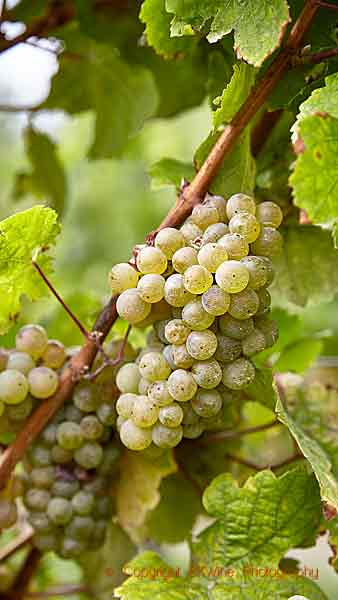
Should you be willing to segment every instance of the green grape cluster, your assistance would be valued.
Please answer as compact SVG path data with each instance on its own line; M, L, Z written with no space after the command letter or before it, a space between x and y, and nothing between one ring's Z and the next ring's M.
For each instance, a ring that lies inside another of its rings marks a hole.
M62 344L56 340L49 340L45 329L38 325L29 324L21 328L17 334L15 348L7 350L0 348L0 432L16 432L22 427L22 423L30 414L36 404L52 396L58 388L60 371L65 363L67 358L66 350Z
M226 201L223 197L207 195L203 203L197 205L180 229L168 227L158 232L153 246L144 245L137 248L135 264L117 264L111 270L110 283L113 294L118 294L117 309L119 316L130 324L139 327L151 327L147 340L147 347L140 352L136 359L122 366L115 377L120 394L116 406L118 415L117 426L122 443L129 449L141 451L150 447L173 448L184 438L198 438L204 430L216 428L221 422L223 407L255 379L255 368L252 357L274 344L278 336L276 324L269 316L271 299L267 289L275 276L271 258L280 252L282 245L282 236L277 230L282 221L282 212L279 206L272 202L257 203L249 196L239 192Z

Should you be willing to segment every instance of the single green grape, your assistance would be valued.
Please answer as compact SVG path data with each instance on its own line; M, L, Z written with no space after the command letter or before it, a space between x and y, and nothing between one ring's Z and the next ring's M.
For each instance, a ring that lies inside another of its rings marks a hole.
M242 342L242 348L244 356L250 357L256 354L265 350L266 346L266 341L264 333L258 329L254 329Z
M229 308L231 298L230 294L222 289L217 285L213 285L202 295L201 300L202 306L206 312L214 316L220 316L226 313Z
M283 218L283 214L281 208L276 203L267 201L258 204L257 209L257 216L256 214L258 220L262 225L270 227L277 228L281 225Z
M23 499L25 504L29 509L38 511L43 513L47 508L51 498L50 492L44 489L38 488L30 488L26 493Z
M244 358L239 358L234 361L224 366L223 370L223 374L222 381L225 386L233 390L240 390L245 388L254 380L255 376L255 367L248 359Z
M218 386L222 379L222 370L220 365L217 360L213 359L196 362L193 366L191 371L196 383L200 387L204 389L212 389Z
M231 296L231 300L230 305L228 311L231 316L239 320L244 320L249 318L253 316L257 312L259 305L259 299L256 293L253 289L249 288Z
M230 314L226 314L219 318L219 326L220 330L224 335L237 340L241 340L245 338L252 331L254 327L254 323L252 318L246 319L241 321L232 317Z
M256 240L251 246L252 253L254 254L263 256L268 258L273 257L277 255L281 252L283 244L283 239L280 233L275 229L271 227L262 227L259 237Z
M219 214L218 209L211 205L203 204L197 204L193 209L191 216L191 222L197 226L203 231L209 226L219 221Z
M151 445L152 439L152 430L149 428L141 428L136 425L131 419L127 419L122 425L120 429L120 438L122 442L128 449L138 451L143 450Z
M248 284L249 280L249 273L246 267L242 263L235 261L231 260L221 264L218 268L215 276L217 284L225 291L232 294L240 292L246 288Z
M104 432L104 428L102 424L99 420L95 415L86 415L81 421L80 425L83 436L85 440L97 440L101 438Z
M226 207L226 202L224 198L220 196L206 194L205 206L210 206L216 208L218 212L218 220L223 222L227 220Z
M268 276L268 269L264 258L259 256L253 256L252 255L241 259L241 263L246 267L249 273L249 281L248 286L254 290L260 289L267 284Z
M30 478L32 483L34 487L38 488L49 489L53 484L55 477L55 471L53 466L49 466L47 467L43 467L33 468L30 474Z
M191 330L181 319L172 319L166 323L165 328L165 335L166 341L170 344L177 344L177 345L185 343L186 340Z
M235 215L242 212L246 212L255 215L256 211L256 204L253 198L245 194L241 193L237 193L232 196L228 199L226 209L229 220Z
M184 284L184 277L180 274L173 274L166 280L164 288L164 297L167 303L172 306L177 307L182 307L186 304L193 299L193 294L189 292L186 288Z
M231 233L237 233L241 235L246 239L249 244L253 243L259 236L261 227L260 224L254 215L249 213L241 212L232 217L229 223L229 229Z
M223 222L219 222L211 225L207 227L203 234L203 244L214 243L218 242L218 240L228 233L229 229L227 225Z
M75 450L74 457L76 463L82 467L86 469L92 469L97 468L100 464L102 460L103 456L103 451L102 447L98 442L92 441L87 441L79 448Z
M170 394L176 401L181 402L185 402L191 399L195 394L197 390L197 385L193 376L192 373L183 369L177 369L171 373L168 379L168 389Z
M109 274L109 280L111 291L113 295L120 294L124 291L129 289L136 288L138 282L139 274L135 268L131 265L127 263L119 263L113 266Z
M99 419L103 425L110 426L115 424L116 420L116 413L115 406L109 403L104 402L98 407L96 413Z
M67 537L80 541L87 541L91 536L95 527L95 523L94 519L89 516L74 516L68 525L65 531Z
M204 429L203 425L200 419L195 423L189 424L185 424L183 427L183 437L189 439L196 439L201 436L202 432L203 433Z
M8 404L18 404L24 401L28 393L29 388L27 379L22 372L13 369L8 370L0 372L0 399L3 403Z
M91 412L95 411L99 403L98 390L96 386L92 384L88 383L84 383L76 386L74 391L72 400L74 404L80 411L85 412Z
M255 327L263 333L265 337L266 347L268 348L273 346L277 342L279 335L277 323L272 319L271 319L266 315L255 318Z
M208 313L203 307L202 302L200 298L196 298L188 303L184 307L182 311L182 319L187 326L194 330L201 331L209 328L212 324L214 320L214 316Z
M198 416L208 418L213 417L219 413L222 407L222 398L218 391L214 389L209 390L199 390L191 402L192 407Z
M143 394L147 394L148 390L152 384L153 383L149 381L145 378L141 377L138 388L138 394L145 395ZM163 354L168 362L167 357L165 354L166 347L164 350Z
M60 551L60 555L65 559L73 559L78 557L85 552L86 548L85 544L79 540L75 540L69 537L65 537L62 541Z
M213 278L211 273L204 267L200 265L193 265L184 272L183 279L185 289L192 294L201 294L207 290L211 286L213 282Z
M189 354L193 359L200 360L205 360L211 358L214 354L216 350L217 346L217 337L212 331L208 330L202 331L194 331L190 333L187 339L186 344L186 348Z
M60 446L66 450L74 450L79 448L83 443L83 436L80 425L76 423L70 421L66 421L57 427L57 439Z
M136 261L137 267L140 272L144 274L157 274L161 275L167 268L167 259L165 255L159 248L150 246L145 246L140 249L137 255Z
M259 301L259 305L258 309L256 313L256 316L261 316L269 312L271 304L271 297L268 291L264 288L259 288L261 289L257 290L256 291Z
M30 371L35 367L35 363L31 356L28 353L24 352L15 351L11 351L8 356L7 364L6 368L19 371L27 376Z
M141 359L139 363L139 369L141 376L147 379L152 382L167 379L171 371L171 370L165 358L162 353L158 352L147 352Z
M23 352L27 352L35 360L39 359L43 354L47 346L48 342L48 337L46 332L44 328L38 325L34 325L30 324L25 326L20 329L16 336L16 350Z
M18 404L12 404L14 405L6 404L6 414L9 420L15 423L24 421L31 413L33 408L33 398L28 394L24 400ZM2 402L1 405L5 406Z
M173 399L170 394L167 381L160 381L153 383L148 387L147 394L150 400L159 407L163 407L168 405L172 403Z
M59 379L57 373L51 369L44 366L34 368L29 372L28 377L28 381L30 392L35 398L42 399L46 399L53 395L56 391L58 387L59 383Z
M145 395L141 396L137 396L137 397L134 403L131 418L134 423L139 427L144 428L150 427L155 424L158 418L159 413L159 409L158 405L151 400L148 396Z
M249 254L249 245L247 241L243 236L238 233L228 233L221 237L218 241L218 245L222 247L227 253L229 260L240 260L245 257Z
M186 344L179 345L172 345L172 354L173 358L176 368L189 369L192 365L194 361L193 357L191 355L187 349Z
M183 236L184 236L185 242L187 244L193 244L196 239L202 238L203 234L203 230L195 224L187 221L182 226L180 230Z
M121 318L126 320L128 323L133 324L139 323L148 317L150 313L151 309L151 305L143 300L140 295L138 289L128 289L121 293L117 300L116 307L118 313Z
M215 243L207 243L199 250L198 255L198 261L200 265L206 269L209 273L215 273L217 269L224 261L228 260L228 255L226 249L222 245ZM196 293L202 293L201 291Z
M73 455L71 451L63 448L60 445L56 444L51 448L51 457L53 462L57 464L65 464L69 463L72 459Z
M73 404L72 403L68 403L65 407L64 416L64 421L70 421L79 424L83 416L83 414L81 410Z
M50 520L56 525L65 525L71 520L73 511L71 502L64 498L57 498L52 498L48 504L47 510L47 514Z
M174 253L185 245L185 239L182 233L174 228L168 227L159 231L155 239L155 246L160 249L167 259L172 259Z
M116 375L116 384L119 390L123 393L137 393L141 377L138 366L134 363L126 363L120 367Z
M67 356L65 348L63 344L57 340L49 340L46 348L43 353L41 359L44 366L56 370L60 369L66 361Z
M154 427L152 431L152 439L155 445L161 448L172 448L178 445L182 439L183 435L183 430L181 426L175 428L173 427L167 427L161 423L157 423Z
M183 274L188 268L198 263L197 256L197 250L189 246L184 246L175 252L172 258L172 263L173 267L177 273Z
M140 297L147 303L155 303L160 301L164 296L164 290L165 280L163 276L158 274L146 274L141 277L138 283L137 289L138 289Z
M81 516L87 515L91 513L94 507L95 501L94 494L81 490L76 493L71 500L73 512Z
M116 408L117 414L127 419L131 417L133 410L134 405L139 396L135 393L125 393L120 395L118 399L116 404Z
M184 414L182 409L180 405L176 403L171 404L160 408L159 415L159 421L167 427L171 428L175 428L181 425L183 418Z
M32 465L36 467L40 467L49 466L51 463L51 453L49 449L39 444L35 444L29 448L29 458Z
M226 363L234 360L240 356L242 352L242 346L240 341L224 335L217 334L217 349L215 355L216 360L222 363Z

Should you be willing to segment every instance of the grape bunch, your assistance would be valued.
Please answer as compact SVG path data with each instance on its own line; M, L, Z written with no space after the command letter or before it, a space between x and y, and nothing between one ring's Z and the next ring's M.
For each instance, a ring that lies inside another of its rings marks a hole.
M63 345L56 340L49 340L45 329L38 325L31 324L21 328L17 334L15 348L10 350L0 349L0 432L17 432L21 427L23 422L30 414L36 404L52 396L58 388L59 382L59 372L67 358L66 351Z
M240 193L232 196L226 202L222 197L207 195L204 202L195 206L192 213L179 230L169 227L163 229L156 235L154 246L145 245L137 248L135 263L121 263L114 266L110 273L110 283L113 294L118 294L117 311L121 318L138 327L151 327L147 340L147 348L141 350L135 361L123 365L117 373L116 382L121 393L117 401L117 428L122 442L128 449L140 451L150 447L169 448L175 447L183 437L191 439L199 437L204 430L217 428L222 420L222 409L255 379L255 368L252 357L274 344L278 336L276 324L269 316L271 298L267 288L275 277L271 258L280 252L282 245L282 236L277 230L282 221L282 210L273 202L256 203L250 196Z

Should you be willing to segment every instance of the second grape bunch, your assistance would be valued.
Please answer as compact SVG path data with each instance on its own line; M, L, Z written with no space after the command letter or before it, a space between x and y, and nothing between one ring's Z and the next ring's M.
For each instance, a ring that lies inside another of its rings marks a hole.
M278 336L277 326L269 316L271 299L267 289L275 277L271 259L282 249L282 236L277 230L282 221L282 210L273 202L256 203L250 196L240 193L226 200L219 196L207 195L203 203L197 205L180 229L164 228L156 236L154 246L144 246L138 249L135 264L121 263L114 266L110 274L110 283L113 294L119 294L117 309L119 316L130 324L139 327L150 327L146 348L142 349L135 361L122 366L117 375L117 385L121 393L116 404L118 416L117 425L122 443L131 450L144 450L149 447L172 448L184 438L198 438L204 431L222 427L223 408L254 380L256 372L252 357L275 343Z

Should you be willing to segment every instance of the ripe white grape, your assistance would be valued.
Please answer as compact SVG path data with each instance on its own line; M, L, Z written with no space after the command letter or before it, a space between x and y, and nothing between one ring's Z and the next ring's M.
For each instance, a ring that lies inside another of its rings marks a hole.
M187 424L183 426L183 437L187 438L188 439L197 439L202 434L204 429L201 420L199 420L195 423L191 424Z
M202 305L205 311L214 316L218 316L222 315L226 313L230 305L231 296L217 285L213 285L202 295L201 299Z
M74 459L76 463L85 469L93 469L97 468L100 464L102 460L103 456L103 449L101 445L97 442L91 441L87 441L79 448L75 451L74 455Z
M155 424L158 418L159 412L159 408L147 395L141 396L137 396L133 405L132 414L131 418L136 425L143 428L150 427Z
M261 229L260 224L254 215L247 213L242 212L237 214L232 217L229 223L229 229L231 233L237 233L241 235L246 239L248 243L254 242L258 237Z
M58 375L51 369L47 367L41 366L42 367L37 367L31 370L28 376L28 380L30 392L33 396L39 399L45 399L53 395L57 389L59 382Z
M138 282L139 274L135 268L131 265L127 263L119 263L113 266L109 274L109 280L111 291L113 295L119 294L128 289L136 288Z
M130 418L133 412L134 405L139 396L135 393L124 393L119 396L116 405L116 410L118 415L126 419Z
M191 402L192 407L198 416L208 418L216 416L220 412L223 403L222 398L218 391L214 389L210 390L204 390L200 389L197 393Z
M169 392L168 384L167 381L160 381L150 384L147 391L148 398L155 404L160 407L166 406L172 403L173 399Z
M192 244L196 238L202 238L203 234L203 230L192 222L185 222L181 228L180 230L185 239L186 244Z
M222 379L222 370L220 365L217 360L213 359L197 362L192 367L191 371L195 380L199 387L206 389L212 389L218 386Z
M247 319L253 316L257 312L259 305L259 299L255 291L251 288L247 288L241 292L232 295L230 305L228 311L230 315L234 318L241 320Z
M74 450L78 448L82 445L83 441L83 436L80 425L76 423L69 421L65 421L58 425L56 434L58 443L63 449L68 450Z
M35 368L35 363L31 356L25 352L13 351L9 353L7 363L7 369L13 369L19 371L25 375L27 375L31 369Z
M242 212L246 212L255 215L256 211L256 204L254 200L249 196L245 194L241 193L237 193L232 196L228 199L226 209L229 220L236 214Z
M119 390L123 393L137 393L141 377L140 375L138 366L134 363L127 363L122 365L117 373L116 378L116 384Z
M164 356L159 352L147 352L141 359L139 365L139 369L141 376L147 379L152 382L154 382L167 379L171 371L170 367L167 362Z
M136 425L130 418L122 423L120 430L120 438L122 442L128 449L138 451L146 449L151 444L152 440L152 432L150 428L141 428Z
M38 325L26 325L20 329L16 336L16 349L22 352L26 352L31 355L34 360L39 359L43 354L47 346L48 341L48 337L46 332L44 328Z
M158 422L154 427L152 433L152 439L155 445L161 448L172 448L178 445L182 439L183 435L183 430L181 426L174 428L170 428Z
M149 381L145 378L141 377L138 388L138 393L142 395L147 394L148 389L149 389L152 384L153 383Z
M189 267L198 263L197 256L197 250L189 246L185 246L180 249L176 251L172 258L172 264L176 272L180 273L182 274Z
M197 360L205 360L211 358L215 352L217 347L217 337L212 331L208 330L202 331L194 331L190 333L188 337L186 342L186 346L187 350L191 357Z
M204 231L208 226L218 222L219 220L219 214L218 209L213 206L205 204L197 204L193 209L191 216L191 222L197 226Z
M51 521L56 525L65 525L71 520L72 516L72 506L69 500L62 498L55 497L51 499L49 503L48 502L47 514Z
M242 345L240 341L224 335L218 334L217 339L218 344L217 349L215 353L215 359L223 363L233 361L241 355L242 351Z
M224 366L223 373L222 381L225 386L233 390L239 390L244 388L248 386L253 380L255 376L255 368L249 360L245 358L239 358L229 364Z
M139 281L137 287L140 296L145 302L150 303L155 303L160 301L164 296L164 290L165 280L163 276L156 274L148 274L142 276Z
M201 331L209 328L212 324L214 320L214 316L210 314L203 308L201 298L197 298L192 300L183 308L182 313L182 319L186 325L187 325L192 329L197 331Z
M176 366L173 357L173 346L171 345L167 345L163 350L163 355L169 365L172 371L176 369Z
M281 225L283 218L283 214L281 208L275 203L266 201L258 204L257 209L257 213L256 215L258 220L262 225L270 227L277 228Z
M28 382L25 376L19 371L10 369L12 370L5 370L0 373L0 399L3 403L8 404L18 404L24 401L28 393L29 389Z
M283 239L280 233L275 229L271 227L263 227L259 236L255 242L251 245L251 249L254 254L260 255L268 258L273 257L277 255L281 252L283 244Z
M151 305L147 303L141 298L138 289L128 289L121 293L117 300L116 306L118 314L121 318L126 320L128 323L133 324L139 323L145 319L150 313L151 309Z
M193 365L194 360L190 353L189 353L187 349L186 344L179 345L172 345L172 353L173 359L175 363L176 368L188 369Z
M144 274L163 274L167 267L167 259L164 253L158 248L150 246L145 246L139 250L136 260L137 267L140 272Z
M221 221L226 221L227 219L226 208L226 203L225 199L221 196L206 195L206 199L205 204L207 206L211 206L217 209L218 213L218 220Z
M193 265L187 269L184 273L183 277L185 289L192 294L201 294L207 290L211 286L213 282L213 278L211 273L207 269L200 265Z
M259 305L258 309L256 313L256 316L261 316L268 312L270 310L271 302L271 297L268 291L264 288L261 288L255 291L258 297L259 301Z
M220 330L224 335L232 338L238 340L242 340L253 331L254 327L254 323L252 318L247 319L241 321L232 317L228 314L226 314L219 319L219 326Z
M216 272L215 276L217 284L224 290L229 293L236 293L240 292L245 289L248 284L249 280L249 273L246 267L242 263L235 261L231 260L223 263L219 266Z
M228 227L225 223L221 222L210 225L204 232L203 235L203 244L211 243L215 243L221 238L229 232L229 228Z
M188 303L194 297L186 288L184 284L184 280L182 274L173 274L166 280L164 288L164 295L166 302L172 306L177 307L181 307Z
M171 344L183 344L186 340L190 332L190 328L180 319L173 319L168 322L165 327L165 337L167 341Z
M46 348L41 358L44 365L45 366L56 370L61 368L64 364L67 357L65 348L63 344L57 340L49 340Z
M171 373L168 379L168 389L170 394L176 401L181 402L185 402L191 399L195 394L197 390L197 385L193 376L191 372L181 369L177 369Z
M159 421L167 427L172 428L178 427L182 422L184 414L182 409L180 405L176 403L171 404L160 408L159 415Z
M258 329L254 329L242 342L242 348L244 356L250 357L266 349L266 341L264 333Z
M268 277L268 268L266 264L265 259L262 257L252 255L246 257L241 260L241 263L245 265L248 270L249 274L249 282L248 287L256 290L266 285Z
M218 241L218 245L222 246L226 250L229 260L240 260L249 254L249 245L247 240L241 235L237 233L228 233L222 237Z
M222 246L216 243L209 243L202 246L198 253L198 260L199 264L206 269L211 273L215 273L217 269L222 263L228 259L228 255L226 249Z
M181 248L185 245L185 239L182 233L174 228L168 227L159 231L155 239L155 246L160 249L167 258L167 259L171 259L176 251Z

